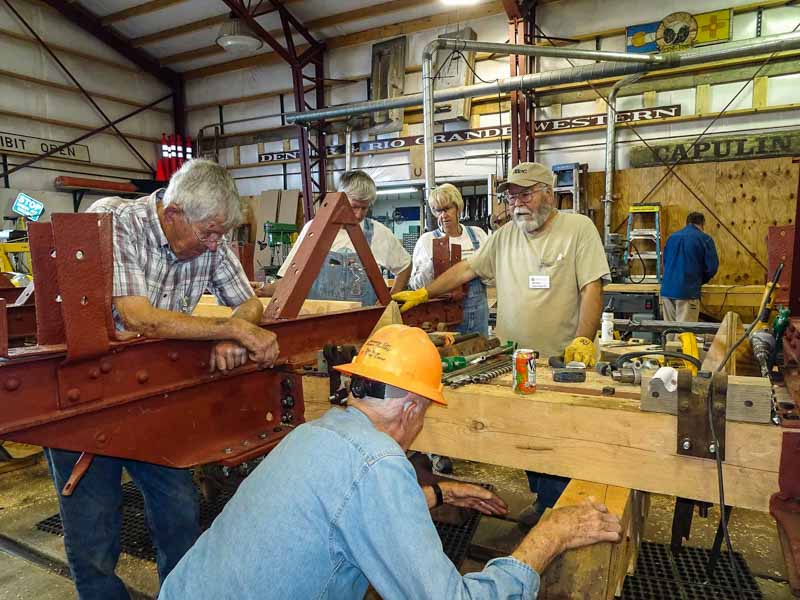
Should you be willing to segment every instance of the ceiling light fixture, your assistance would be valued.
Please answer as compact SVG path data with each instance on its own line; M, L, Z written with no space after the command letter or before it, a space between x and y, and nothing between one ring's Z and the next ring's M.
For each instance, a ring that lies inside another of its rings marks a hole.
M419 191L417 187L398 187L396 188L386 188L377 190L377 195L405 194L406 193L415 193Z
M240 19L232 16L229 20L222 24L216 40L216 44L223 48L226 52L237 54L242 54L254 52L262 48L264 42L254 34L247 24Z

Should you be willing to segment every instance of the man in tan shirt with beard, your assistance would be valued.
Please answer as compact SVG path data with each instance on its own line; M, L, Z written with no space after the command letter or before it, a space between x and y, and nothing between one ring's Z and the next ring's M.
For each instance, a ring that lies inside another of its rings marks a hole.
M502 340L513 340L520 347L536 350L544 357L564 355L564 361L577 360L591 366L595 360L594 338L599 327L602 308L602 278L609 278L609 269L599 234L592 221L583 215L559 212L555 207L553 172L539 163L520 163L512 169L507 181L499 186L498 191L506 191L509 203L513 210L513 219L490 236L474 256L453 266L425 288L395 294L392 298L404 303L405 310L451 291L476 277L496 280L498 305L496 333ZM528 473L532 491L537 492L537 502L519 516L524 525L534 525L545 509L553 506L568 482L566 478Z

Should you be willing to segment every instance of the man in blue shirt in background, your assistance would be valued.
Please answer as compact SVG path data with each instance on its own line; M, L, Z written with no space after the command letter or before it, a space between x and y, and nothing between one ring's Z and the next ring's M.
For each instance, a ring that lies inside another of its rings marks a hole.
M718 256L713 239L704 232L705 216L700 212L691 212L687 217L685 227L669 236L664 249L664 274L662 279L660 297L662 318L667 321L696 322L699 318L699 303L701 286L711 280L716 273L719 265Z

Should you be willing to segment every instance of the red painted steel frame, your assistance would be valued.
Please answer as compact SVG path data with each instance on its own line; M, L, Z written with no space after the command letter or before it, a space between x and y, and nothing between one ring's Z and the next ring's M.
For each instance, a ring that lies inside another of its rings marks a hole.
M173 340L117 341L111 318L111 215L85 213L53 216L52 224L32 224L30 231L32 259L37 277L39 346L8 349L4 302L0 300L0 351L10 357L0 360L0 438L77 451L120 457L179 467L212 462L237 463L267 452L294 426L303 422L304 409L300 376L278 369L260 370L252 362L226 374L208 372L212 342ZM280 347L279 365L290 362L291 357L316 351L327 343L359 343L365 340L384 311L383 305L351 311L264 322L277 336ZM328 220L321 210L319 235L309 237L294 263L304 272L312 268L310 256L325 256L325 244L345 221L368 270L378 270L343 194L331 198ZM455 304L434 301L406 313L406 323L414 324L461 321L461 307Z

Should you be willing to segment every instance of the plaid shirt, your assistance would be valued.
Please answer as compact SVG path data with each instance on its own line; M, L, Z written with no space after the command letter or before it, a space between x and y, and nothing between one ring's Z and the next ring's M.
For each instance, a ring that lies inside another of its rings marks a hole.
M235 308L254 295L242 265L227 245L221 243L215 251L207 251L193 259L179 260L170 248L158 218L156 204L164 194L161 189L146 197L134 200L112 197L102 198L91 205L88 212L109 212L113 214L114 271L113 280L113 296L144 296L157 308L191 314L206 290L214 294L220 303ZM115 309L114 317L118 329L122 329L122 323Z

